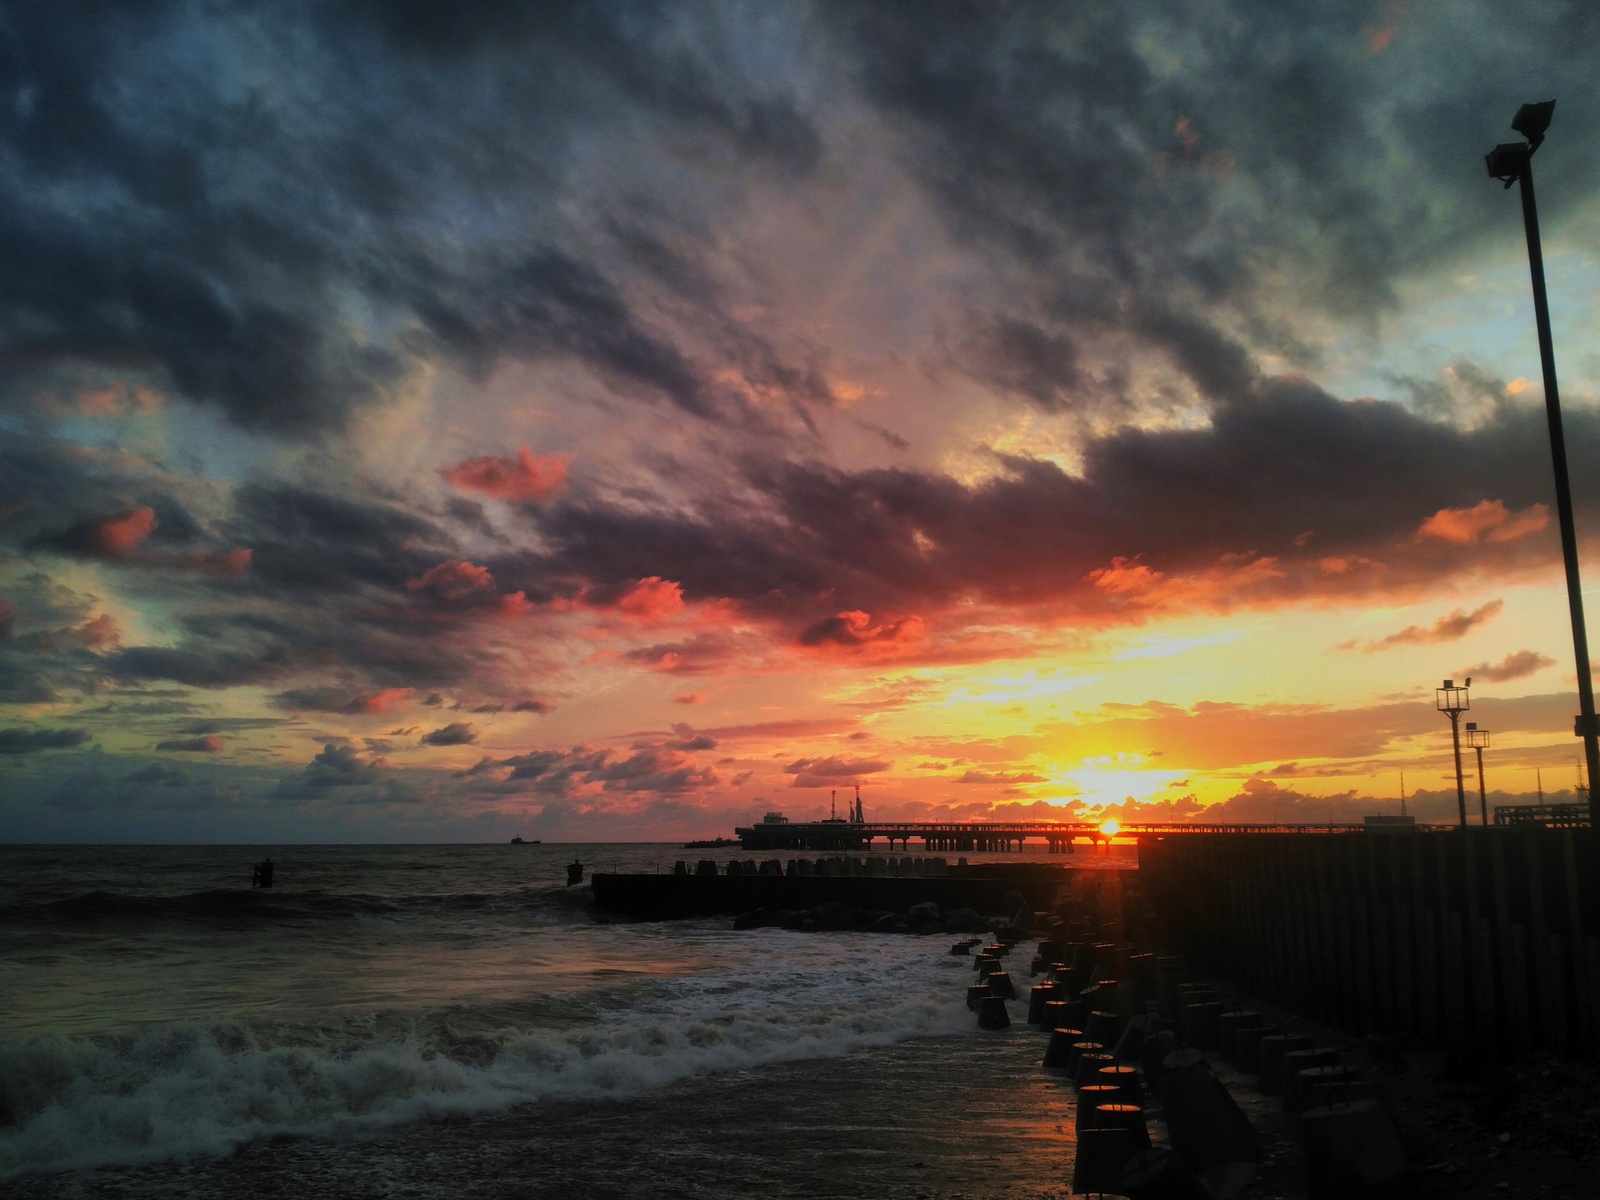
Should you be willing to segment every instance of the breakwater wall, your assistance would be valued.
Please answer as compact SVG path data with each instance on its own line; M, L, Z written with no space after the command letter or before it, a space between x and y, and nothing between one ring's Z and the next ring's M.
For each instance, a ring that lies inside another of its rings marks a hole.
M1543 1050L1592 1056L1600 1053L1600 837L1594 830L1471 829L1443 832L1331 836L1223 834L1150 839L1141 843L1139 881L1167 944L1202 973L1248 987L1262 997L1358 1034L1406 1034L1429 1044Z
M809 908L836 902L858 910L907 913L912 905L931 902L943 910L970 908L986 914L1011 914L1005 898L1016 891L1033 910L1049 910L1074 873L1070 869L1043 865L1000 865L948 866L941 862L916 874L868 874L859 861L853 871L844 859L825 859L812 862L772 865L733 863L734 871L697 869L668 874L593 874L592 884L596 905L603 910L646 919L668 919L695 916Z

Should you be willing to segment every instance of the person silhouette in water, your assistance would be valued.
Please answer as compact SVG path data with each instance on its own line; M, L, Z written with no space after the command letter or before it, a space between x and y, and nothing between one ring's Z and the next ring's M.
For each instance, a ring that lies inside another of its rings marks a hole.
M269 857L262 862L253 866L252 881L252 887L270 888L272 886L274 866Z
M581 861L575 859L574 862L567 867L568 877L566 886L574 886L582 883L584 867Z

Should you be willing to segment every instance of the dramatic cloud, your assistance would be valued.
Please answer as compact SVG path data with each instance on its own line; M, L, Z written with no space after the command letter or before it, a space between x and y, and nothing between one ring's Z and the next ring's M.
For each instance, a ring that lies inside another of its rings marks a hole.
M674 574L686 599L733 597L765 619L799 618L795 634L802 644L859 648L874 642L905 643L964 605L1044 606L1086 622L1145 620L1168 611L1221 610L1313 600L1407 597L1448 579L1486 570L1517 571L1558 561L1558 547L1548 531L1507 540L1415 539L1418 525L1440 511L1438 499L1492 482L1528 509L1547 456L1541 413L1509 407L1475 430L1461 430L1424 420L1392 402L1341 402L1301 380L1262 381L1247 398L1220 405L1204 429L1126 430L1087 442L1077 474L1038 459L1001 459L1002 472L975 484L905 468L848 472L818 464L748 463L743 483L752 499L738 508L710 506L695 516L599 505L558 506L539 517L554 571L603 581ZM1579 409L1568 424L1574 454L1600 454L1600 422ZM924 623L872 616L910 610ZM1308 460L1320 464L1312 478L1297 467ZM1592 496L1584 516L1600 521Z
M471 834L515 816L574 837L733 818L784 786L831 788L874 774L886 809L983 814L1009 798L1031 804L1094 759L1106 797L1179 760L1205 798L1260 808L1251 773L1282 763L1309 792L1352 765L1427 758L1428 704L1410 698L1399 655L1326 656L1330 642L1374 651L1496 634L1492 658L1545 637L1533 614L1561 574L1526 298L1515 204L1478 165L1532 80L1562 99L1540 177L1555 307L1585 304L1600 174L1581 116L1600 110L1600 21L1577 5L1196 5L579 3L79 4L16 5L0 30L0 363L0 705L11 830L187 836L190 816L139 826L145 813L209 813L253 836ZM1567 351L1569 458L1600 462L1600 366ZM1523 679L1552 664L1528 649L1472 669L1484 681ZM1338 711L1271 698L1327 669ZM1524 717L1529 764L1566 752L1538 740L1570 702ZM1578 530L1600 530L1600 494L1578 472ZM440 749L485 746L467 770Z

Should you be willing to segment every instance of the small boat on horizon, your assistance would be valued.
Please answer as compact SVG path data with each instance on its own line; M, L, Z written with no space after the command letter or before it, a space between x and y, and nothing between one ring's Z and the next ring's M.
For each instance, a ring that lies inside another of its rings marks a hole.
M519 836L515 836L510 839L510 844L518 845L525 844L541 844L541 839L536 839L526 840Z

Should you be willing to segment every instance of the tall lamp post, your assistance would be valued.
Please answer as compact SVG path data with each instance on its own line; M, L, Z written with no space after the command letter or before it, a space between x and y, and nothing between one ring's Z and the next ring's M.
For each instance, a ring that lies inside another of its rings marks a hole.
M1471 680L1469 676L1463 686L1457 686L1453 680L1445 679L1441 687L1436 690L1436 708L1449 717L1451 722L1460 824L1464 830L1467 825L1463 777L1460 752L1459 719L1461 713L1470 709L1469 689Z
M1482 751L1490 746L1490 731L1478 727L1476 722L1468 722L1466 726L1468 745L1475 750L1477 762L1481 818L1483 826L1488 826L1488 822Z
M1580 712L1575 721L1574 735L1583 738L1589 784L1590 826L1600 827L1594 781L1600 777L1600 725L1597 721L1583 609L1575 528L1542 259L1542 253L1530 159L1544 139L1556 103L1552 101L1522 105L1510 124L1527 142L1498 144L1486 157L1488 174L1509 186L1519 182L1555 478L1557 506L1576 659Z

